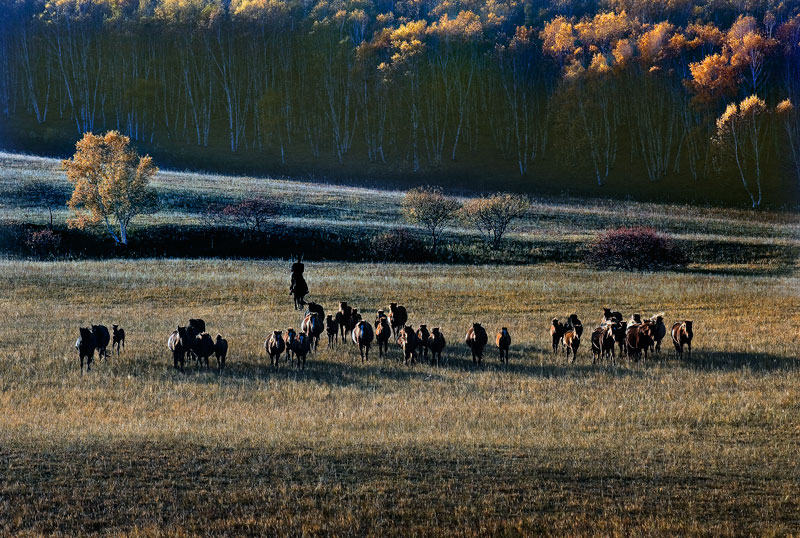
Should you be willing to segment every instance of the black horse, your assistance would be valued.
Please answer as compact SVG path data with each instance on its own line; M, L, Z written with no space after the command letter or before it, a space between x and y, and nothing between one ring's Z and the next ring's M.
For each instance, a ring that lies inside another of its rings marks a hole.
M304 270L304 265L301 260L303 255L299 255L296 262L292 264L291 269L290 296L291 294L294 299L294 308L297 310L301 310L306 304L304 298L309 292L308 286L303 276Z

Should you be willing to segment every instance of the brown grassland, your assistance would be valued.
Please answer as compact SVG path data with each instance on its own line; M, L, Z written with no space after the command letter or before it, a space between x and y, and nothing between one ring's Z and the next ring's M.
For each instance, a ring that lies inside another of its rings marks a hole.
M396 346L382 361L375 348L364 366L350 343L328 350L323 342L304 370L270 369L262 345L270 330L300 324L288 296L288 262L173 260L38 262L6 259L0 267L0 535L331 535L466 536L543 534L556 535L786 535L800 531L800 370L797 363L800 319L800 282L796 274L777 276L600 272L573 263L515 267L316 263L306 266L312 298L330 310L343 299L373 316L395 298L409 307L411 323L440 326L448 341L443 368L402 366ZM590 331L606 304L628 313L666 312L666 320L694 319L694 359L674 359L668 338L662 355L646 362L592 365L588 338L584 338L575 365L549 353L548 318L576 311ZM170 330L190 317L204 317L213 336L220 331L230 341L229 368L221 375L188 367L186 375L174 372L165 343ZM80 375L74 344L78 325L120 323L129 335L124 354L97 362L90 374ZM473 368L461 338L472 321L482 321L492 335L503 324L513 337L510 366L501 367L491 348L484 368Z
M440 326L448 342L443 367L401 365L396 345L383 360L375 347L364 366L350 342L312 355L305 371L270 367L262 344L271 331L301 324L288 293L288 260L167 259L31 261L12 253L0 258L0 536L64 535L176 536L195 535L341 536L638 535L784 535L800 533L800 331L800 224L797 214L599 200L536 200L529 214L509 236L518 265L435 265L309 262L306 271L312 298L331 312L342 299L364 311L367 321L394 299L408 307L412 325ZM264 179L161 172L154 183L160 202L158 212L138 219L132 233L145 238L151 225L202 226L204 207L257 195L282 201L281 221L304 229L325 226L363 235L401 226L400 192ZM626 314L665 312L666 321L695 320L694 358L675 359L668 337L661 355L644 362L592 365L588 335L607 305ZM641 224L654 226L692 249L692 263L677 272L637 273L593 270L577 262L554 264L549 252L579 252L604 228ZM44 226L53 207L56 230L64 230L68 186L55 160L0 154L0 235L6 226ZM222 375L190 366L185 374L176 373L165 344L170 331L192 317L204 318L213 337L220 332L230 341L229 366ZM74 345L80 325L119 323L128 333L125 353L95 363L92 372L81 375ZM491 344L483 368L473 368L462 336L473 321L483 322L491 337L504 325L512 334L511 364L501 367ZM587 330L574 365L550 352L549 318L577 311ZM455 224L448 231L448 247L479 255L486 249L472 233Z

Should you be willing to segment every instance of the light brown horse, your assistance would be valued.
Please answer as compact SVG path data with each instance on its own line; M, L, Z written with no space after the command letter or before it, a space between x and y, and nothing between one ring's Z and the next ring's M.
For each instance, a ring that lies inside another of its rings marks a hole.
M673 342L677 356L682 358L683 352L683 346L687 344L688 350L688 357L691 358L691 345L693 337L693 322L690 320L683 320L675 323L672 327L671 333Z

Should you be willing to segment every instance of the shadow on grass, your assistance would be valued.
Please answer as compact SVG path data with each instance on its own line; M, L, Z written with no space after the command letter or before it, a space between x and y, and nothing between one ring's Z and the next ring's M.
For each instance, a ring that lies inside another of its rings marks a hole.
M600 375L622 378L641 378L652 367L669 367L709 371L732 371L746 369L756 372L793 371L800 367L800 361L791 357L762 353L707 351L695 351L690 360L686 354L679 360L671 350L649 355L647 359L633 360L627 357L617 357L615 363L605 360L593 364L590 352L579 353L577 361L572 363L561 354L555 355L536 346L522 346L512 350L508 364L501 364L494 349L488 349L480 366L473 364L470 354L464 350L456 347L444 352L441 366L433 366L427 361L421 360L414 365L404 365L396 352L385 358L372 357L363 365L354 348L344 357L318 359L313 353L307 358L305 370L289 364L283 355L279 368L271 366L267 357L254 354L229 358L225 369L221 374L217 372L215 360L210 360L210 369L200 368L193 362L187 361L185 372L181 374L173 369L171 359L153 363L146 369L150 375L163 376L166 369L177 380L183 379L202 384L215 384L230 381L299 381L370 390L383 381L407 382L412 381L446 381L445 374L450 371L472 372L477 373L486 372L533 378L582 378Z
M768 372L775 371L794 371L800 367L800 361L795 358L764 353L725 352L718 351L694 351L690 359L686 353L676 362L683 367L704 371L712 371L716 370L729 371L747 369L755 372L760 371ZM671 351L666 357L673 359L674 355Z

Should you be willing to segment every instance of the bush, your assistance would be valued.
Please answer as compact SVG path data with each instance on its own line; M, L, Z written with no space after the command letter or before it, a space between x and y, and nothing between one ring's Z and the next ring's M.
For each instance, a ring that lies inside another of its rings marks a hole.
M651 228L643 227L632 227L609 230L600 235L590 246L586 258L587 263L599 268L619 268L627 270L655 270L669 268L685 264L688 260L682 249L669 237Z
M406 230L399 228L374 236L371 241L371 249L374 259L382 261L410 261L414 250L419 242Z
M25 240L26 246L33 255L41 258L52 257L56 255L60 249L61 245L61 236L50 229L43 229L29 232Z

